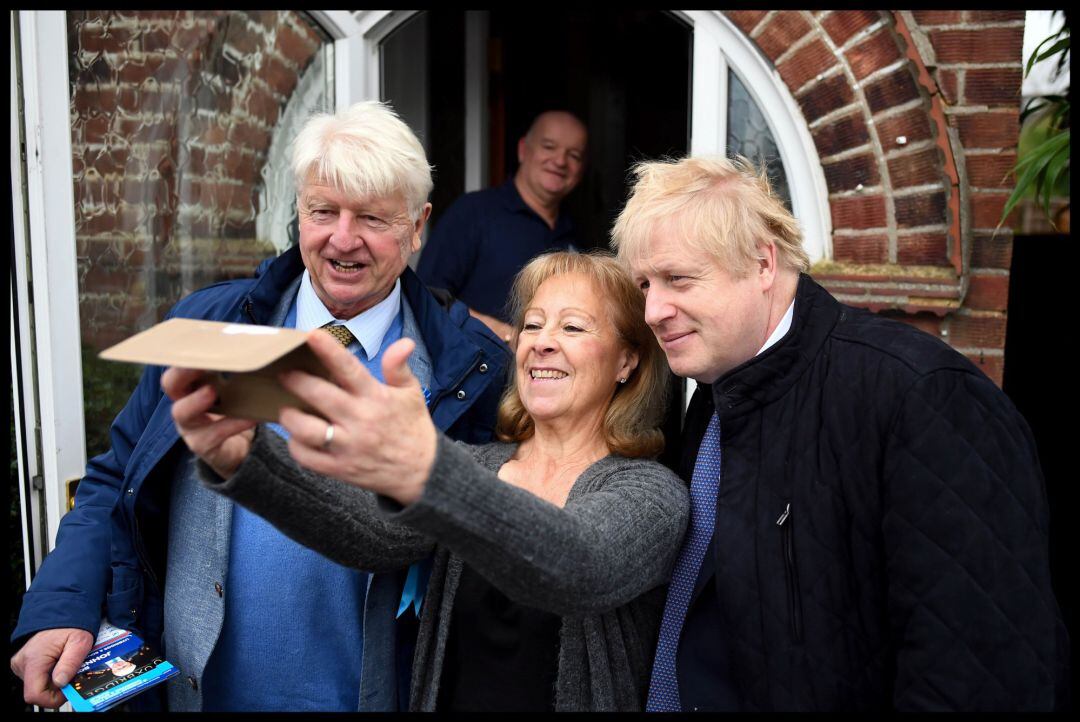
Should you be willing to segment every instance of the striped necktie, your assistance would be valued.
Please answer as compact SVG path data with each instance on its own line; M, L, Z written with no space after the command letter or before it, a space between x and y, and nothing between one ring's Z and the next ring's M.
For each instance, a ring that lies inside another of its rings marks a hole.
M356 339L345 325L335 325L331 322L321 327L321 330L325 331L335 338L342 346L347 347Z
M645 711L682 711L676 671L676 659L681 633L694 587L715 527L716 504L721 472L720 426L718 416L713 413L698 451L690 487L691 513L690 527L675 565L661 622L660 631Z

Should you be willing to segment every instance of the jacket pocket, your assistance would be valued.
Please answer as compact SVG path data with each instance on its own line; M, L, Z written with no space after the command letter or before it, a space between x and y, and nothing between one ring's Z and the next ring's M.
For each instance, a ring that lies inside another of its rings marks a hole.
M780 530L781 551L784 563L791 632L795 642L801 643L803 638L803 631L801 601L794 546L793 525L790 503L786 503L784 510L777 519L776 524Z
M107 616L110 622L119 627L131 630L139 630L139 609L142 599L142 576L139 570L124 566L114 565L112 569L112 585L106 599L106 606Z

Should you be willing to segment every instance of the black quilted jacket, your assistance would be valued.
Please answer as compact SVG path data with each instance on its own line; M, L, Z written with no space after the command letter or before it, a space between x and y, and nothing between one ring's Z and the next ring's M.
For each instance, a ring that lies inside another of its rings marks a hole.
M1006 396L971 363L937 339L898 322L842 305L806 275L799 279L792 329L781 343L698 391L688 410L682 464L687 479L709 415L718 408L722 441L722 474L713 550L717 629L725 633L734 685L743 708L753 710L1047 710L1061 705L1067 693L1068 640L1051 587L1048 565L1048 512L1044 485L1030 429ZM707 632L687 627L684 639Z

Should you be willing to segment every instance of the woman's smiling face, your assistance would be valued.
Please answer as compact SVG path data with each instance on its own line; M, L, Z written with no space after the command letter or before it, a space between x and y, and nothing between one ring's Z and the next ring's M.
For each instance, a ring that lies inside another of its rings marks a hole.
M525 309L516 351L516 379L518 394L534 422L571 421L585 428L599 427L620 379L627 378L637 365L637 355L620 339L612 322L605 300L597 294L593 283L584 275L574 273L550 277L540 285Z

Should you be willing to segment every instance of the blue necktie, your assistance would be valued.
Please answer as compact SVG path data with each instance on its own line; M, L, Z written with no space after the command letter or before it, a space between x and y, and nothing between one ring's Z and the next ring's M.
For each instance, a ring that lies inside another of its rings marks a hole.
M675 565L661 622L660 631L647 701L646 711L681 711L680 696L676 674L676 657L681 633L690 600L704 556L714 531L717 496L721 470L720 425L715 412L709 422L698 452L690 487L691 513L690 528Z

